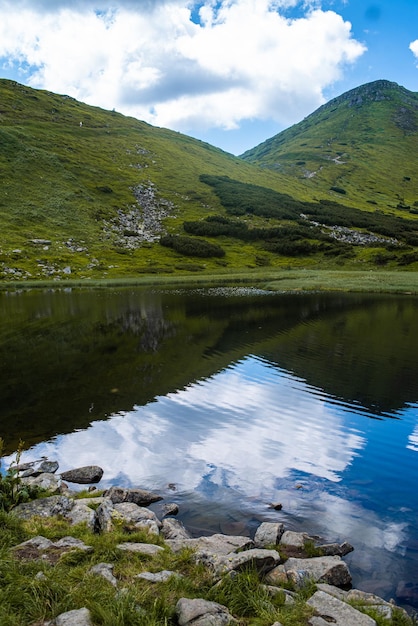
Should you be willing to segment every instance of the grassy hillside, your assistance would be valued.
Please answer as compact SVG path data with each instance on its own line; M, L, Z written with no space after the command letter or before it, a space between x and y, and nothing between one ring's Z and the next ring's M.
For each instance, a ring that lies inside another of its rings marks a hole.
M292 267L332 268L343 265L356 268L371 264L412 269L417 266L418 222L410 195L393 199L390 211L403 219L382 222L379 206L357 201L345 179L331 182L347 189L347 194L332 192L333 204L326 206L329 188L317 184L318 176L311 179L288 176L290 171L252 164L199 141L169 130L158 128L120 114L85 105L69 97L32 89L11 81L0 80L0 281L33 280L57 280L132 277L148 274L228 273L265 267L282 269ZM385 185L392 174L395 181L402 174L402 184L409 190L414 189L417 163L386 173ZM408 119L408 130L403 132L405 141L414 141L414 122ZM378 232L378 239L360 241L358 234ZM334 224L356 231L353 244L351 232L335 233ZM369 218L364 220L359 209L367 208ZM394 200L412 206L396 208ZM286 213L276 208L290 205L292 209ZM394 152L390 167L400 156ZM332 164L340 172L347 166ZM408 154L415 159L411 144Z
M354 89L332 100L297 124L242 155L245 160L286 175L298 181L302 181L311 195L326 193L328 197L348 205L370 210L390 212L401 217L418 214L418 95L388 81L380 80Z

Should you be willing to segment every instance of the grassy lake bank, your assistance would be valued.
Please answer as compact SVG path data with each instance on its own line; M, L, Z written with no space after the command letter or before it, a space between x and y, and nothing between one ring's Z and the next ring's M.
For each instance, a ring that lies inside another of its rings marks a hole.
M214 274L186 275L143 275L136 277L95 280L86 279L51 281L0 281L0 291L42 288L85 288L146 287L175 288L182 287L187 288L204 287L239 286L256 287L276 291L330 291L411 294L418 294L418 273L413 271L385 271L367 270L363 271L313 270L298 269L294 270L270 271L265 270Z

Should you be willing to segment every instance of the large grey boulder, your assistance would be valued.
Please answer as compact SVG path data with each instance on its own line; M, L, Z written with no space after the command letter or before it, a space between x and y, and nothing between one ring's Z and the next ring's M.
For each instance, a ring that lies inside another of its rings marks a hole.
M148 506L152 503L162 500L162 497L155 493L137 488L130 488L112 487L105 491L103 495L111 500L115 504L125 502L132 502L140 506Z
M47 518L56 515L61 515L65 517L68 512L73 508L73 501L65 496L56 495L51 497L42 498L26 503L22 503L16 506L12 511L13 514L21 519L29 519L36 516Z
M82 484L87 484L98 483L101 479L103 475L103 470L100 466L93 465L86 466L72 469L67 471L61 472L61 476L62 480L73 483Z
M237 553L231 553L226 555L212 554L197 554L197 561L202 563L210 567L214 571L215 575L220 576L232 571L239 571L249 566L255 569L261 576L276 567L280 562L280 556L278 552L274 550L258 549L254 548Z
M280 523L268 522L263 522L257 529L254 538L254 543L256 547L260 548L264 548L264 547L278 544L284 532L284 524Z
M313 608L318 613L318 617L322 619L325 624L333 623L336 626L376 626L375 620L357 610L351 606L323 591L319 590L307 601L307 605ZM312 618L309 623L313 626L318 626L323 624L316 618Z
M176 608L176 612L178 619L179 626L188 626L192 624L195 626L224 626L236 622L226 607L220 604L200 599L195 599L181 598L177 603Z
M393 616L393 611L395 608L399 611L403 612L406 618L407 616L405 611L399 607L397 607L391 602L387 602L380 597L373 594L356 589L351 589L346 591L324 583L318 583L317 589L325 592L337 598L346 602L354 602L358 608L372 608L385 618L391 620Z
M288 579L297 585L301 585L308 579L318 582L324 582L337 587L347 587L351 585L352 578L347 565L339 556L328 556L324 557L315 557L306 559L290 558L282 565Z

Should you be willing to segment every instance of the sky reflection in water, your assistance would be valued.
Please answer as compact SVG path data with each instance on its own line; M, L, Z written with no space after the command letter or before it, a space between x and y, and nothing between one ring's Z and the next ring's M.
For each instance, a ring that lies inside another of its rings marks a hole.
M360 408L340 402L309 386L302 380L260 358L248 356L215 375L128 412L113 415L106 421L94 421L87 429L56 437L33 447L23 454L24 461L45 456L59 461L61 471L77 466L97 463L105 469L103 485L139 486L167 492L167 483L176 483L176 492L170 498L215 504L218 516L227 515L234 509L257 515L258 519L283 520L288 527L317 533L327 540L348 540L356 546L355 556L350 558L362 587L383 594L392 593L397 579L406 577L403 568L410 566L402 560L409 538L409 528L414 516L413 510L402 506L406 497L384 500L385 492L396 491L393 481L398 481L399 455L408 454L406 465L416 462L415 454L418 450L417 406L411 404L399 416L402 420L370 420ZM402 475L403 490L410 494L414 487L415 474ZM280 515L268 508L268 502L283 502L283 511ZM372 585L367 586L367 578L376 579ZM374 472L383 484L376 484Z

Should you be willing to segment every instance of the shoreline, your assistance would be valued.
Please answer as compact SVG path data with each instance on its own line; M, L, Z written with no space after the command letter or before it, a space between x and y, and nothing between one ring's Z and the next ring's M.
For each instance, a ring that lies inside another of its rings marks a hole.
M299 292L322 291L381 293L405 295L418 295L418 272L412 271L363 270L339 270L289 269L287 270L258 270L246 272L233 271L228 274L174 275L161 275L153 274L134 277L124 277L103 279L69 279L57 281L0 281L0 292L40 289L73 289L141 288L157 287L162 288L197 288L245 286L280 292Z

